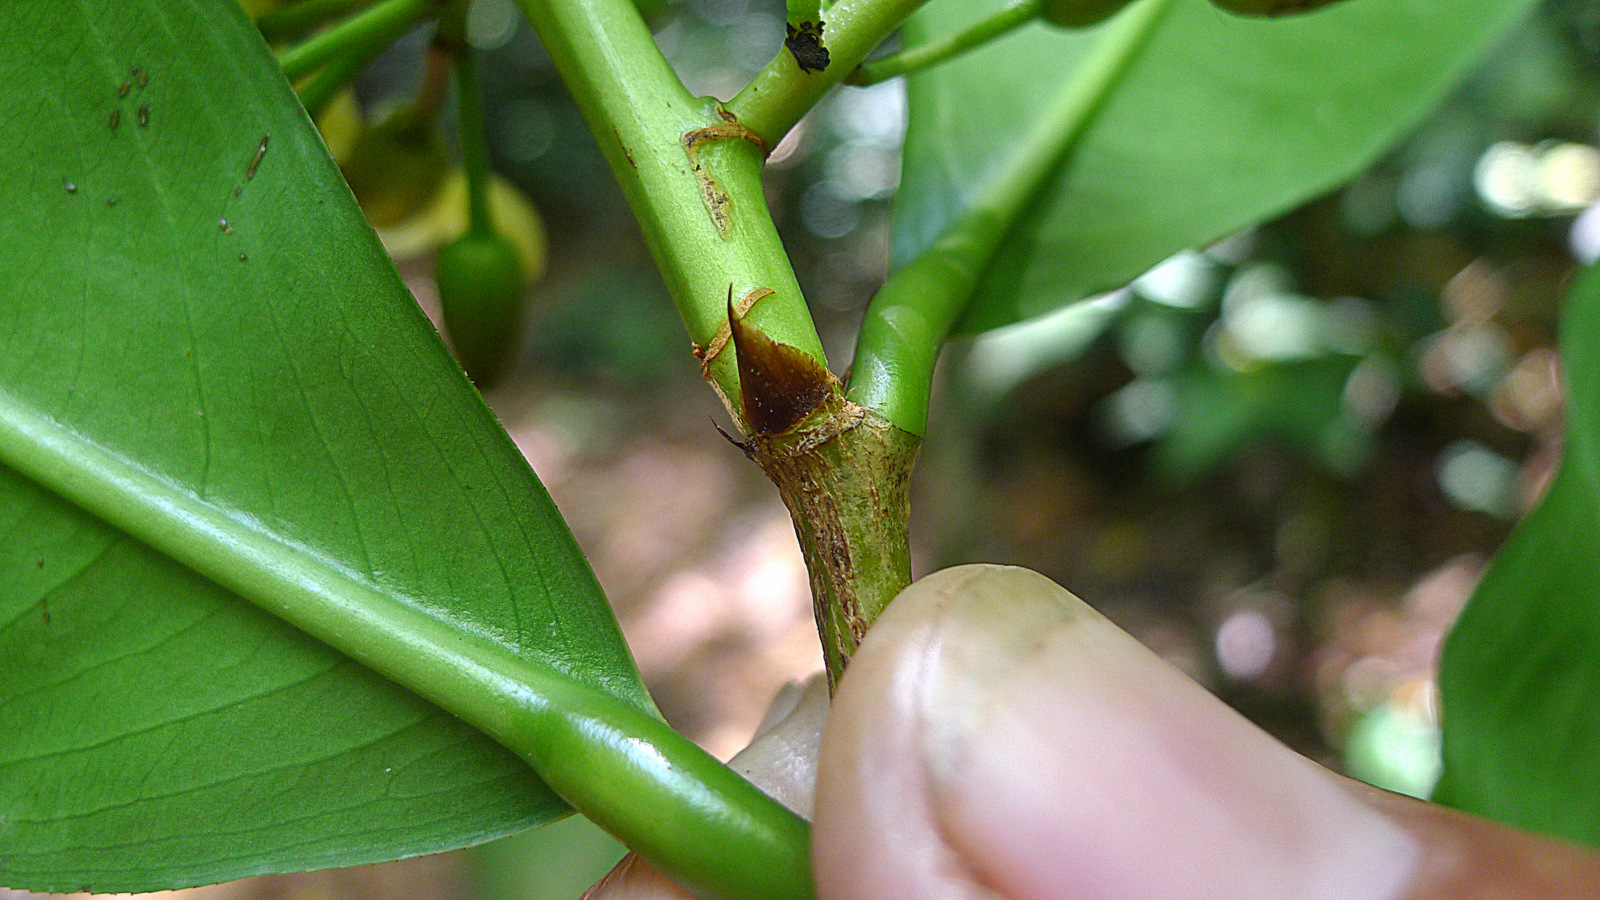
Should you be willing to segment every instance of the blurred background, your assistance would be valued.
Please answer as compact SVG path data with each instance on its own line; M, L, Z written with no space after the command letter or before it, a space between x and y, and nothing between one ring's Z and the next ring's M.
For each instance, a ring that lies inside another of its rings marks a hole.
M948 349L913 490L916 574L968 561L1026 565L1067 586L1274 734L1318 761L1389 789L1426 796L1439 767L1433 666L1441 639L1494 550L1538 497L1556 465L1562 429L1556 315L1574 268L1600 256L1600 1L1550 0L1409 138L1351 184L1278 220L1166 261L1122 291ZM475 0L466 30L482 61L490 150L510 204L538 228L523 250L549 262L528 296L527 329L507 377L486 396L555 499L599 574L659 705L674 725L724 759L745 743L778 687L821 668L805 574L787 514L764 476L715 431L727 416L700 378L687 339L610 174L514 0ZM884 278L905 105L901 82L835 91L772 154L767 195L836 369L848 361L864 304ZM376 867L260 879L182 893L213 900L574 899L622 854L619 846L578 819L479 849ZM641 0L660 43L692 91L727 99L777 52L785 30L783 0ZM332 151L347 162L363 128L417 92L430 37L421 29L378 59L321 118ZM421 305L437 314L431 253L462 203L444 180L380 229Z

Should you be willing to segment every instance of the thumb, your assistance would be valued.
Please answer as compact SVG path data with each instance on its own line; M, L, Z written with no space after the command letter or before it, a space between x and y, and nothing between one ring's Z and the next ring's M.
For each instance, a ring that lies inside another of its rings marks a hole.
M819 895L827 900L886 897L1123 900L1293 898L1311 900L1386 900L1390 898L1575 896L1600 880L1600 863L1582 851L1366 788L1321 769L1260 731L1063 589L1027 569L969 565L926 577L901 594L868 636L843 682L824 736L817 783L814 849Z

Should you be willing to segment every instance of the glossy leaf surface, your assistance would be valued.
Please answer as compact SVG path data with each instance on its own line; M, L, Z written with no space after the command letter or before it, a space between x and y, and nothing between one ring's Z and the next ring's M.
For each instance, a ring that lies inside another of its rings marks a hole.
M1522 521L1496 557L1446 642L1441 671L1445 774L1437 792L1441 800L1469 811L1600 847L1600 315L1600 269L1583 274L1568 299L1562 324L1562 358L1565 372L1567 428L1560 471L1540 505Z
M1499 36L1533 5L1529 0L1458 0L1443 14L1436 0L1351 0L1312 14L1275 20L1244 19L1221 12L1206 0L1176 0L1158 21L1127 70L1091 114L1076 140L1062 143L1060 161L1032 207L1010 232L983 276L958 331L976 332L1016 322L1127 281L1177 251L1211 242L1325 192L1355 173L1410 128ZM1036 23L965 56L908 77L910 121L894 227L893 259L897 268L922 252L989 184L1109 26L1073 33ZM956 31L992 7L985 2L935 2L917 12L906 29L909 44Z
M233 529L285 549L289 576L300 559L421 609L459 629L653 711L592 573L535 476L450 357L389 263L265 47L235 3L224 0L10 3L0 15L0 186L0 608L0 884L39 890L150 890L266 872L360 863L464 846L553 818L567 810L518 758L456 719L312 640L45 487L97 476L75 469L74 447L109 455L214 511ZM41 451L16 422L45 423L70 437L66 451Z

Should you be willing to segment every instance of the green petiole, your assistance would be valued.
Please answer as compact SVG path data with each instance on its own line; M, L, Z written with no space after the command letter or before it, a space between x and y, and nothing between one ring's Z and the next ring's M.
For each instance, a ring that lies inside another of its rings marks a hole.
M961 31L861 65L846 78L847 83L860 86L872 85L910 72L921 70L962 54L1037 19L1045 0L1021 0L999 10Z
M490 163L484 121L481 90L477 72L477 60L471 47L456 48L453 60L456 87L459 142L468 189L469 215L469 232L487 234L493 232L488 197L490 174Z
M925 432L932 377L938 353L1009 230L1083 134L1175 0L1141 0L1112 20L1053 106L1047 110L988 189L954 220L929 250L894 273L869 303L851 370L846 398L877 412L902 430L919 435Z
M280 66L288 80L295 81L344 55L359 55L368 52L375 46L381 49L394 41L437 9L438 0L384 0L365 11L278 54Z
M301 0L296 3L263 16L257 23L258 28L268 43L277 43L300 38L314 29L333 20L371 6L377 0Z

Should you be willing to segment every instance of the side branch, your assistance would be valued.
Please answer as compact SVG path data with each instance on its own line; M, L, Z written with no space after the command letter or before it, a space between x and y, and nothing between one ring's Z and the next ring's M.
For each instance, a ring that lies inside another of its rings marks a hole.
M926 0L837 0L824 11L820 37L827 50L827 64L820 70L801 67L814 65L813 58L799 61L787 46L725 106L745 124L774 147L795 123L832 87L844 79Z

